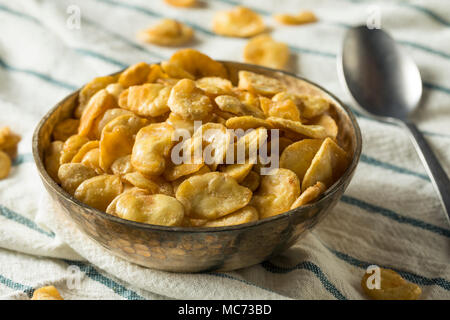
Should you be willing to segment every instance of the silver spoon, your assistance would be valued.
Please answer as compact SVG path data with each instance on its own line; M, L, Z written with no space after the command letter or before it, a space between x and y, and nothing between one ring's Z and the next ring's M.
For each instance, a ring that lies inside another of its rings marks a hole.
M338 59L338 68L341 80L357 103L370 114L381 120L401 125L409 131L411 139L419 156L422 161L433 184L437 191L447 218L450 224L450 181L432 150L422 134L414 123L409 119L409 115L418 107L422 93L422 83L419 71L413 60L402 51L388 34L380 29L369 29L365 26L359 26L350 29L345 36L340 59Z

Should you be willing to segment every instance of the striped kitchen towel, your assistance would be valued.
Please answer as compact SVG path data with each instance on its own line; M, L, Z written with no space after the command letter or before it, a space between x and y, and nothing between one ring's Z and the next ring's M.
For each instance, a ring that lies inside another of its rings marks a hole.
M450 86L447 81L450 67L450 5L447 0L374 1L366 0L274 0L268 1L203 0L203 5L193 9L181 9L167 6L162 0L46 0L0 0L0 126L8 125L23 137L10 177L0 181L0 298L27 299L36 287L54 284L67 299L365 299L359 283L367 265L374 264L395 269L406 279L422 287L424 299L450 299L450 230L435 192L405 132L392 125L376 121L357 113L364 140L363 154L352 183L334 211L310 233L279 257L248 268L228 273L176 274L142 268L111 255L91 241L68 221L58 221L45 195L30 153L32 132L40 118L62 98L94 77L111 73L139 61L156 62L169 57L176 49L139 44L135 39L136 32L164 17L175 18L193 27L196 32L195 48L217 59L240 60L246 40L217 36L211 32L211 21L215 12L243 4L257 11L272 28L272 38L288 44L292 53L291 70L324 86L354 108L338 82L336 67L336 58L343 35L350 26L366 22L374 13L379 15L381 23L416 61L421 71L424 83L423 107L413 116L445 168L450 170ZM294 27L277 25L271 17L273 12L295 12L309 8L319 16L319 23ZM81 15L80 28L74 28L71 19L78 11Z

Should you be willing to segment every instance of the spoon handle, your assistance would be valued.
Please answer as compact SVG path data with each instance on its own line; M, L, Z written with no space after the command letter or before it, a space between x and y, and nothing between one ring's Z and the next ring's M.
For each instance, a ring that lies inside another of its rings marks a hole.
M445 212L447 219L450 224L450 181L446 173L439 162L427 141L414 123L406 120L402 123L406 126L410 133L410 137L421 160L434 186L437 191Z

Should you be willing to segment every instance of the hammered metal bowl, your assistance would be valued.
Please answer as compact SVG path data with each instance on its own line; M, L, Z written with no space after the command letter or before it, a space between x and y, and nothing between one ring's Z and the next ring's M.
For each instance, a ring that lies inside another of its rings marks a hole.
M97 210L79 201L62 189L47 173L43 164L44 151L51 141L51 133L56 123L72 115L78 96L78 91L69 95L45 115L36 128L33 138L33 155L42 181L59 213L72 220L92 239L112 253L129 261L145 267L175 272L197 272L218 270L225 271L233 270L257 264L278 254L290 247L308 230L312 228L328 214L339 200L351 180L360 157L362 143L360 130L356 120L351 111L334 96L316 84L292 74L258 66L226 61L222 61L229 71L233 84L237 85L237 74L239 70L247 70L278 78L288 86L300 93L319 94L332 101L332 114L339 126L338 143L352 155L352 161L343 176L327 190L319 200L313 203L267 219L235 226L211 228L170 227L144 224L122 219Z

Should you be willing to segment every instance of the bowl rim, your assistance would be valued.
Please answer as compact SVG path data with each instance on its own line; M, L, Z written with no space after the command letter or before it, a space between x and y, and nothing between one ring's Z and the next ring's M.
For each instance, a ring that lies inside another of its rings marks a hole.
M66 96L47 112L37 125L34 131L32 141L32 152L34 160L40 176L49 187L57 194L73 204L79 206L86 211L113 222L125 225L129 227L151 231L163 231L185 233L216 233L240 230L254 227L282 219L289 219L293 216L299 216L308 212L310 208L318 205L334 195L347 180L351 178L359 162L362 149L362 137L360 128L355 116L350 108L332 93L315 82L291 72L256 65L224 60L215 60L224 64L246 67L250 66L254 69L258 69L287 75L303 81L319 89L333 99L349 118L353 129L355 133L355 151L350 164L340 178L331 186L325 191L320 199L314 202L265 219L255 221L232 226L216 227L188 227L166 226L148 224L124 219L107 213L92 207L78 200L67 192L49 176L45 168L43 161L39 156L38 143L39 134L44 125L49 118L59 107L63 103L77 95L83 86ZM121 72L127 68L111 74L112 76Z

